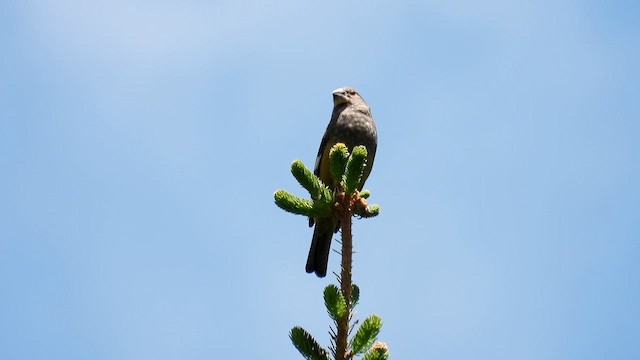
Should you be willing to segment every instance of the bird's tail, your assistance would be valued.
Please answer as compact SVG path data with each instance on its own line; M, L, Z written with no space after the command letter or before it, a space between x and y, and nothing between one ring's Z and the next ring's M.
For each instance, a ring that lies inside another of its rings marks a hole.
M331 247L332 236L333 236L335 225L331 219L316 219L316 222L311 245L306 265L306 272L309 273L315 272L318 277L325 277L327 272L328 259Z

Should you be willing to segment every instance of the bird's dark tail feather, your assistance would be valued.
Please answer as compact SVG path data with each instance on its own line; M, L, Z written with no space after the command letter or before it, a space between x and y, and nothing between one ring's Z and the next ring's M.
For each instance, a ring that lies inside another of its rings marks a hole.
M309 273L315 272L316 275L321 278L326 276L328 263L328 259L331 247L332 236L334 231L334 227L331 220L319 219L315 225L312 241L306 265L306 272Z

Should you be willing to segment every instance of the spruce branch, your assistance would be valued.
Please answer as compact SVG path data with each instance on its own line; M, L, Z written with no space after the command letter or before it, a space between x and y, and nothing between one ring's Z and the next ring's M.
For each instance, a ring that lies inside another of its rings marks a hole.
M321 347L317 342L307 331L300 327L294 327L291 331L289 336L292 341L294 345L303 356L308 360L329 360L329 358L326 350Z
M329 152L330 163L329 167L331 179L339 185L332 189L328 188L317 176L307 169L301 161L297 160L291 164L291 171L296 180L310 193L310 199L304 199L293 195L283 190L277 190L274 194L275 203L285 211L310 217L332 217L340 223L341 235L340 245L341 265L340 272L336 275L340 286L330 285L325 288L323 294L327 311L334 322L335 327L331 327L329 333L331 337L329 351L321 347L311 335L300 327L294 327L289 334L294 345L307 360L328 360L332 354L335 360L349 360L364 353L362 359L371 360L385 360L389 357L388 349L384 343L377 343L372 346L382 326L382 320L376 315L370 316L359 326L350 341L349 337L358 324L354 317L354 309L360 298L360 288L352 282L353 245L352 240L352 220L354 216L365 218L377 216L381 208L376 204L368 205L366 199L370 197L371 193L360 188L367 157L367 149L363 146L355 146L350 155L347 147L343 144L335 144Z
M367 148L361 145L354 148L347 162L346 167L342 181L342 187L347 194L351 194L356 191L362 178L364 168L366 164L367 156Z
M324 185L320 179L316 176L299 160L294 160L291 165L291 172L295 178L300 184L304 188L310 193L312 199L319 199L325 192L329 192L329 189Z
M332 319L337 320L343 316L347 306L344 298L337 286L332 284L325 287L324 291L324 295L325 305L329 314Z
M371 315L361 324L356 333L352 339L350 344L351 350L354 354L360 354L365 352L369 348L370 348L375 341L378 334L382 326L382 322L380 318L376 315Z
M303 199L295 196L283 190L277 190L274 194L274 199L277 205L284 210L291 213L313 217L327 216L330 212L330 205L323 202L310 200L311 199Z
M345 169L347 165L349 157L348 149L344 143L338 143L331 148L329 153L330 161L330 170L332 179L337 183L341 181L345 173Z

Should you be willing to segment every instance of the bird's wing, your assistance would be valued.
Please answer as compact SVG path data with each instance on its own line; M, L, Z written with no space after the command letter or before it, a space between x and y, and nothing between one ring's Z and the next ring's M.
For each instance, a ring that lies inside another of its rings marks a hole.
M321 141L319 149L317 155L314 168L314 174L317 176L321 175L320 174L321 162L323 155L325 152L329 136L328 135L328 129L329 131L328 127L327 130L324 135Z
M322 160L324 156L327 151L326 147L327 147L329 139L329 131L334 121L333 114L332 119L326 129L320 144L315 163L314 168L314 175L320 177L323 182L328 179L322 179L321 174L321 166ZM314 226L314 220L311 216L309 219L309 227Z

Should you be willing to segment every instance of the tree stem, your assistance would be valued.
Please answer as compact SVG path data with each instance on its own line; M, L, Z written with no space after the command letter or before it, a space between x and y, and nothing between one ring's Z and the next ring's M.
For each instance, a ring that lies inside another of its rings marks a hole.
M351 314L352 266L352 256L353 252L352 243L352 211L351 206L345 206L340 220L341 224L342 246L341 252L342 256L340 281L341 291L347 306L344 316L338 322L336 348L336 360L346 360L353 357L347 351L348 342L349 322ZM346 205L350 203L349 195L344 200Z

